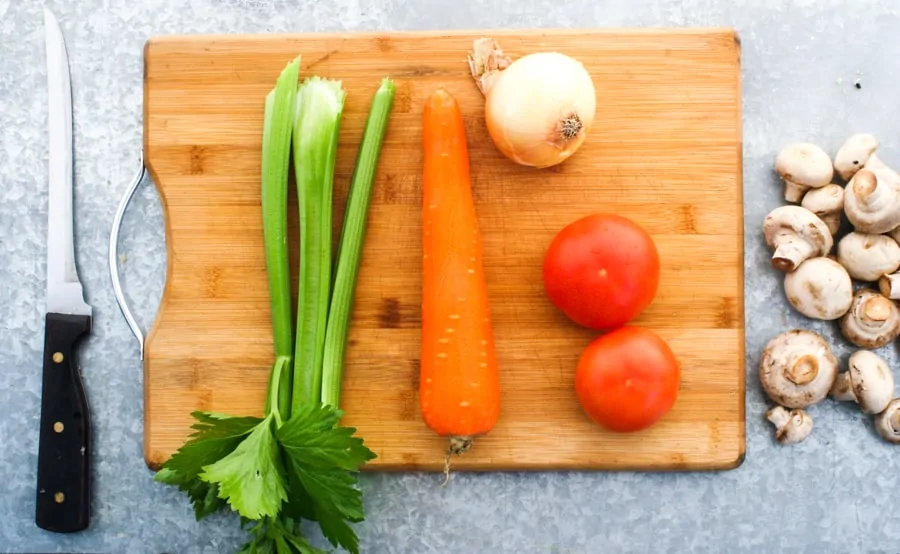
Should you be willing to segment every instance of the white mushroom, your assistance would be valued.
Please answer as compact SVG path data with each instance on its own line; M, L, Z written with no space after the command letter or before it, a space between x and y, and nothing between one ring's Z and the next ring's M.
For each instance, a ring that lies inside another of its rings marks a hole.
M792 272L785 274L784 283L785 294L790 304L800 313L810 318L822 320L835 320L843 316L850 308L853 296L853 287L851 278L845 268L836 261L828 257L814 257L804 261Z
M878 284L880 291L884 296L894 300L900 299L900 271L895 271L890 273L886 273L880 276L878 280ZM897 227L885 234L900 244L900 227Z
M894 379L885 360L875 353L868 350L859 350L850 355L848 371L840 373L835 380L829 395L836 401L852 401L858 404L862 412L869 414L878 414L885 410L893 397Z
M885 233L885 234L893 239L900 244L900 226L898 226L891 230Z
M775 208L764 219L763 232L767 245L774 250L771 260L772 266L779 270L787 272L794 271L799 264L809 258L827 255L833 246L833 238L825 223L811 211L799 206L788 205Z
M880 293L887 298L894 300L900 299L900 272L894 272L894 273L882 275L878 280L878 285Z
M813 428L813 420L803 409L794 409L789 411L782 406L775 406L766 412L766 417L776 428L776 440L781 444L786 445L798 443L802 441L809 435Z
M875 427L880 436L891 443L900 444L900 398L894 398L888 405L885 410L875 417Z
M809 210L819 217L826 225L832 235L838 234L841 224L841 219L843 214L844 194L844 189L840 185L834 184L829 184L823 187L811 189L805 194L800 205Z
M844 209L848 219L855 229L860 232L876 234L885 233L893 230L900 225L900 176L887 168L863 168L856 173L845 188Z
M857 171L865 167L876 167L880 164L883 165L875 153L880 144L877 138L867 133L856 133L847 138L835 155L834 166L839 176L845 181L850 180Z
M768 396L777 404L790 408L803 408L819 402L826 397L833 384L838 371L838 361L828 344L822 336L814 331L799 329L792 329L776 336L767 343L761 358L759 368L759 375L762 387Z
M823 149L813 144L805 142L797 142L787 146L780 151L775 160L775 169L779 176L784 182L784 196L787 201L793 203L799 203L807 191L811 188L819 188L831 183L834 171L831 159Z
M900 244L887 235L862 233L857 231L853 231L844 236L838 243L836 251L837 261L845 267L852 278L867 282L876 282L882 275L895 272L900 266Z
M862 348L876 349L885 346L896 338L900 332L900 311L894 302L874 290L867 288L861 288L855 292L851 306L847 313L841 319L840 326L843 336L850 342Z

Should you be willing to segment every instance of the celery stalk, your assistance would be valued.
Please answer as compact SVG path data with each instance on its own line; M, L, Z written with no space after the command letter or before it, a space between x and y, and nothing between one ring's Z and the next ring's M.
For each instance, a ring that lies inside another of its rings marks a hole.
M290 405L290 371L294 342L293 334L291 284L288 244L288 183L294 103L296 98L301 57L297 56L281 72L274 87L267 95L265 101L261 167L261 199L263 218L263 230L272 320L275 360L270 376L269 389L266 399L266 415L276 409L279 417L289 418Z
M299 87L295 104L293 136L294 163L300 219L300 256L297 323L293 376L292 407L303 405L318 405L321 401L322 361L331 285L332 199L334 169L345 96L341 81L313 76L305 80Z
M351 181L337 256L334 285L326 331L323 363L322 392L322 402L335 408L339 408L346 343L353 306L354 296L367 224L367 219L374 179L382 145L393 103L395 90L394 81L384 78L372 101Z
M191 414L195 421L192 434L156 475L156 480L179 489L189 497L198 520L228 509L238 512L241 526L250 535L240 552L318 552L303 535L300 519L317 522L324 536L333 546L358 554L359 540L350 524L364 520L363 498L357 486L358 469L376 456L352 430L336 428L342 412L321 404L322 359L331 287L331 244L333 179L340 121L343 113L344 93L340 82L311 78L298 87L300 57L285 66L272 90L265 96L261 164L262 211L265 257L271 306L275 357L270 374L264 418L198 411ZM292 151L300 203L301 231L300 299L296 340L292 330L291 280L287 244L287 196Z

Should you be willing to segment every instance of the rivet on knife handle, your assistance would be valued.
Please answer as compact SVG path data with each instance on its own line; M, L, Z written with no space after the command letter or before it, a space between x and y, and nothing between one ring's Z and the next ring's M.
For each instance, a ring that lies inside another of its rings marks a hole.
M86 397L76 361L76 343L91 330L91 316L85 315L48 313L45 320L45 343L43 365L43 381L38 460L36 511L36 525L47 530L62 533L79 531L88 527L90 519L91 457L91 425Z
M140 344L140 359L143 360L144 348L144 339L143 334L129 308L123 293L118 272L117 254L118 250L117 246L119 231L127 207L143 179L145 172L145 165L141 151L138 170L120 202L115 214L109 240L108 257L110 276L116 301L131 331Z

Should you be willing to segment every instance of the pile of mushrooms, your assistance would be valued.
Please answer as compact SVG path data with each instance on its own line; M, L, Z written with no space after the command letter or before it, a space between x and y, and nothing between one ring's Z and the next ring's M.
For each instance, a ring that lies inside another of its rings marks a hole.
M859 133L849 136L832 157L822 148L806 141L789 144L776 155L774 169L783 185L782 195L785 203L771 210L763 220L762 233L771 254L770 263L783 280L783 292L793 309L810 319L835 322L845 340L856 349L849 358L849 370L840 373L838 360L824 336L811 330L791 329L772 338L763 350L758 374L765 394L775 403L764 415L775 428L775 439L781 444L796 444L806 439L813 430L813 421L807 409L829 397L837 402L854 402L862 413L874 418L874 429L888 442L900 444L900 397L894 395L894 377L884 358L874 351L892 344L900 335L900 209L900 174L884 163L876 154L881 143L871 134Z

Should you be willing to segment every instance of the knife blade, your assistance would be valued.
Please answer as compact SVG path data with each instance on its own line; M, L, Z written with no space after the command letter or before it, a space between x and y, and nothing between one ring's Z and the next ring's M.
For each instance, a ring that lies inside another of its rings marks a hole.
M62 533L79 531L88 527L90 518L91 426L88 405L79 369L75 359L77 345L92 329L92 308L85 301L75 264L73 228L73 148L72 99L67 50L59 23L53 13L45 8L46 58L47 63L49 148L48 155L48 237L44 348L37 474L36 525L46 530Z

